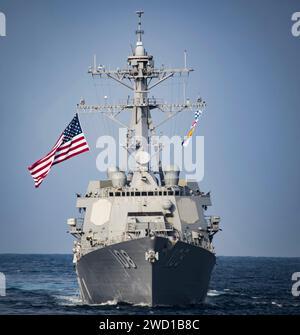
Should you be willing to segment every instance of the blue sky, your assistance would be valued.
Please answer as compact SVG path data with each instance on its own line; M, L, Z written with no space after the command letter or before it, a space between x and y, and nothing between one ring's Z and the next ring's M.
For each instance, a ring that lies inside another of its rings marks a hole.
M43 253L71 252L72 238L67 235L66 219L75 215L75 192L85 192L88 181L104 177L96 168L96 158L100 151L96 147L96 138L106 133L112 135L117 134L114 126L98 116L81 116L81 122L92 150L55 167L39 189L34 189L27 167L49 150L73 116L76 104L83 95L88 102L96 103L106 94L112 102L127 97L127 90L107 82L98 84L98 99L93 82L86 72L95 52L99 62L111 67L125 67L131 44L135 41L136 18L134 12L139 9L146 11L143 21L145 46L148 52L154 55L156 65L183 66L183 49L188 49L188 64L195 69L188 83L188 96L195 98L200 94L208 103L207 111L197 132L205 137L205 176L200 188L212 192L213 206L209 213L221 215L223 231L214 239L218 255L287 256L300 256L299 153L300 93L300 39L291 34L291 15L300 9L299 1L242 0L172 1L116 1L0 0L0 11L5 13L7 22L7 37L0 37L0 107L2 131L0 252ZM184 135L191 121L189 116L183 115L169 127L163 127L166 132L172 130L179 135ZM165 95L170 100L181 88L175 79L171 84L155 91L156 96Z

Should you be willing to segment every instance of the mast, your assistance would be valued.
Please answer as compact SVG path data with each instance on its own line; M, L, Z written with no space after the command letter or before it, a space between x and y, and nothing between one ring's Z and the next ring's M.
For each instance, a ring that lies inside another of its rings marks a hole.
M149 134L149 124L150 112L148 102L148 85L147 81L148 75L148 71L147 66L152 65L153 66L152 56L148 55L143 45L142 38L144 32L141 28L141 18L144 12L142 11L137 11L138 18L138 27L136 31L137 38L136 45L133 55L128 57L128 63L131 67L134 75L134 95L131 124L131 137L135 139L135 143L134 143L136 151L144 151L148 152Z
M142 29L142 19L143 11L137 11L138 21L138 26L136 32L136 45L132 54L127 58L128 66L126 69L108 70L102 65L96 66L96 55L94 58L94 64L89 68L88 72L93 76L105 76L116 81L131 90L133 94L133 99L128 99L125 104L112 105L108 104L102 105L87 105L83 98L77 106L78 111L86 112L96 112L101 113L119 125L127 128L127 137L126 150L131 154L141 152L144 160L147 153L150 158L148 146L151 136L154 135L157 128L174 117L179 113L185 111L192 111L196 109L203 109L206 105L205 101L201 99L197 99L194 103L190 101L184 101L180 104L166 104L154 98L147 98L151 89L177 74L189 74L193 69L186 67L186 60L183 68L155 68L154 63L153 56L148 54L145 49L143 44L142 37L144 33ZM151 109L157 109L166 115L164 119L154 127L151 117ZM131 121L129 125L123 123L117 118L121 111L131 111ZM139 166L144 171L149 171L148 163L144 163ZM159 146L158 150L162 150Z

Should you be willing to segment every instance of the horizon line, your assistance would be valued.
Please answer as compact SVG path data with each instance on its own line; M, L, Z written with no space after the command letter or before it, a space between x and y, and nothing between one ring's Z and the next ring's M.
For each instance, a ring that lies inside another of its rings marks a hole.
M255 258L300 258L300 256L267 256L261 255L257 256L249 255L216 255L217 259L219 257L237 257L244 258L248 257ZM3 255L50 255L68 255L72 256L74 254L70 253L47 253L43 252L38 253L36 252L30 253L12 252L0 252L0 256Z

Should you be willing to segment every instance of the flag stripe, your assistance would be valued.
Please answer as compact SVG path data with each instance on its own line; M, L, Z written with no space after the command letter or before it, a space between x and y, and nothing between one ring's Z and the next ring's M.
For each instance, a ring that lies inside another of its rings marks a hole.
M70 153L71 153L79 148L80 148L87 145L85 144L87 143L81 143L81 144L74 146L71 147L68 151L61 153L57 155L55 155L54 161L59 160L61 156L62 157L63 157L69 154Z
M42 176L43 176L43 174L49 170L53 164L54 158L52 158L52 161L47 165L49 166L43 167L42 167L40 171L36 173L32 174L33 178L38 178Z
M79 151L67 156L64 158L58 161L56 161L52 164L54 165L66 160L75 156L84 152L89 151L89 147L85 147L85 148L80 151Z
M63 160L70 155L74 154L72 153L82 152L80 151L87 148L88 149L89 149L87 145L84 145L80 146L80 147L68 152L69 153L67 153L56 158L55 157L54 163L55 163L59 162Z
M65 154L72 150L74 150L74 149L86 144L86 143L85 139L84 139L79 142L73 143L72 141L69 145L69 147L62 150L60 150L58 149L55 154L55 159L60 156Z
M59 146L58 150L62 150L68 147L70 143L75 143L82 140L85 140L84 134L82 133L76 136L71 140Z
M38 181L43 180L46 175L47 175L48 171L51 171L49 170L48 170L40 176L36 178L34 178L35 182L40 182Z
M53 147L47 155L42 158L31 165L28 169L34 179L35 187L38 188L45 178L49 173L52 166L70 158L80 154L84 152L89 151L89 147L81 128L77 113L70 123L61 135Z
M37 161L29 167L28 168L29 170L33 170L36 166L42 163L46 160L53 155L62 142L63 140L63 135L61 135L61 136L49 153L44 157L41 159Z
M36 188L42 183L44 179L48 174L50 172L50 168L49 170L36 180L35 181L35 186Z
M53 158L55 154L54 152L53 155L45 161L39 165L38 165L33 169L30 170L30 172L33 176L34 175L43 169L47 166L49 166L53 160Z

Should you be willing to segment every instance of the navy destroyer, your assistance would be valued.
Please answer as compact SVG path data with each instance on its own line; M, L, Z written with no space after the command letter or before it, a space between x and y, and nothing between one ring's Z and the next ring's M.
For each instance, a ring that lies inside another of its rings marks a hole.
M158 169L153 172L149 162L151 158L148 146L156 129L151 117L152 110L157 109L168 115L163 122L183 111L204 110L205 102L200 98L195 102L185 101L181 104L165 104L147 96L151 89L176 74L189 74L192 68L155 68L153 57L146 52L142 39L143 31L141 25L142 11L138 11L137 41L128 60L128 68L112 70L95 64L87 71L93 76L107 77L127 87L132 93L132 99L128 99L125 104L113 105L87 105L83 98L77 106L80 113L93 112L102 112L113 121L119 122L118 117L120 111L131 111L131 122L127 129L126 149L135 160L134 171L122 171L117 167L110 167L107 172L107 180L90 181L86 193L82 195L77 194L77 207L83 215L81 218L68 218L69 232L75 237L73 253L80 291L83 302L89 304L97 304L113 301L154 306L163 305L182 305L198 303L204 300L208 290L210 278L216 259L212 241L214 234L219 231L220 216L208 216L204 213L211 204L210 193L201 192L197 181L180 179L180 170L174 165L162 166L158 153Z

